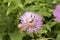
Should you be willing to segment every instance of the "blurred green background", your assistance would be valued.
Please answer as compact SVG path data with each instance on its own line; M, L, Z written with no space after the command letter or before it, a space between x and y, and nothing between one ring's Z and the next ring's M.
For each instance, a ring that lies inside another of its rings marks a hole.
M60 3L60 0L0 0L0 40L60 40L60 23L58 23L55 21L54 20L53 12L56 6L56 5ZM34 34L32 33L33 34L24 33L26 32L21 33L19 28L17 26L19 23L19 19L20 17L23 13L24 12L26 11L33 11L38 13L38 14L42 15L43 21L43 26L44 24L43 29L39 30L39 34Z

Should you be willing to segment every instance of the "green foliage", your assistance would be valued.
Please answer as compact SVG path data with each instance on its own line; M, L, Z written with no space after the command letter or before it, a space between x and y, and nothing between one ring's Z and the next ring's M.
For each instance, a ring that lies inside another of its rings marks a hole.
M0 40L48 40L49 39L54 40L52 39L60 40L60 34L59 30L60 32L59 28L60 30L60 24L59 26L60 23L56 23L58 22L54 21L54 17L51 15L53 15L53 11L54 11L56 5L60 3L60 0L0 0ZM17 27L19 23L19 18L23 13L24 12L26 11L33 11L38 13L38 14L42 16L43 20L41 21L43 21L43 25L42 29L38 31L38 34L37 34L31 33L33 34L25 33L26 32L20 33L22 32L18 30L21 30L17 28L19 27ZM52 36L51 37L51 35L52 35Z
M60 40L60 32L57 36L57 39L55 40Z

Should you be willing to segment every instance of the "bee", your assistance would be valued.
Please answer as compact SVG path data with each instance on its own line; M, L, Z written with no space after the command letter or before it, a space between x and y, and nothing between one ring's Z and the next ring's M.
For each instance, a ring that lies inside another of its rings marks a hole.
M25 26L27 31L30 27L34 27L36 25L34 24L34 20L32 19L30 21L26 20L27 21ZM20 21L20 24L18 24L18 28L22 28L22 25ZM20 20L21 21L21 20Z

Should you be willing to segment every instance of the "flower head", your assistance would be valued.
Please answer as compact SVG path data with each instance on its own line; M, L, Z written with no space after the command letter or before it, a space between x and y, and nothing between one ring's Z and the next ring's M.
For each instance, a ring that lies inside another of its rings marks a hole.
M27 11L29 12L25 12L20 18L21 21L20 22L22 23L18 24L22 26L20 26L22 31L26 31L30 33L35 32L33 33L37 33L38 30L41 29L42 25L42 17L36 13L35 12Z
M53 15L54 15L56 19L54 20L60 21L60 4L58 4L55 9Z

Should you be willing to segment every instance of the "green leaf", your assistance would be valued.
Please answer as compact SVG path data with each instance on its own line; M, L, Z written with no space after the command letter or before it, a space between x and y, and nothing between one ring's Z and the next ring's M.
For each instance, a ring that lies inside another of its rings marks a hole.
M0 33L0 40L2 40L2 37Z
M28 35L33 38L34 38L34 34L33 33L29 33Z
M3 0L3 2L15 2L17 0Z
M51 27L52 27L58 23L56 21L52 22L51 21L53 20L51 20L46 24L44 26L47 30L51 31Z
M28 10L35 11L40 9L40 6L38 5L34 5L36 6L32 5L26 8L26 10Z
M60 40L60 33L58 33L56 40Z
M60 3L60 0L56 0L57 3Z
M8 2L8 8L6 14L7 15L13 11L15 9L19 7L21 7L19 8L24 10L23 3L22 5L21 0L17 0L14 2Z
M48 30L42 29L37 32L40 34L40 35L48 32L46 31Z
M11 40L22 40L22 39L24 35L24 33L16 32L12 33L9 33Z
M15 6L11 6L9 7L8 8L6 14L7 15L9 15L10 12L13 12L11 11L17 8L17 6L13 7Z
M49 25L52 27L58 23L55 21L53 23L52 21Z
M50 13L45 9L47 8L41 8L39 12L39 14L41 14L43 16L51 17L51 13Z
M25 0L25 4L30 3L34 2L32 1L34 0Z
M51 31L51 27L47 24L44 26L47 30Z

